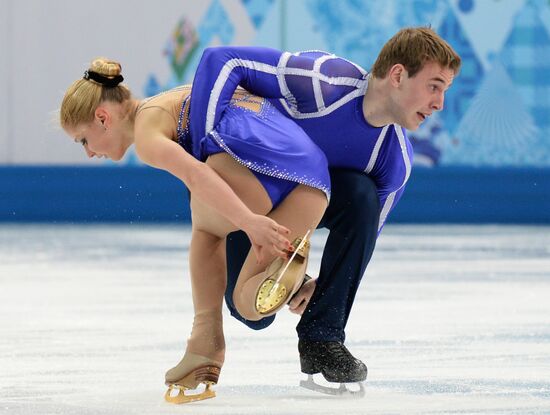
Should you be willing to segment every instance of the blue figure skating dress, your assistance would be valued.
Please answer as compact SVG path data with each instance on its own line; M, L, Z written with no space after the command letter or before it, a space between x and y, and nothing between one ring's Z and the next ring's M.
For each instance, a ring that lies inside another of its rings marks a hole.
M229 154L235 160L252 171L262 184L269 196L274 209L299 183L316 188L324 192L328 200L330 196L330 180L326 156L295 122L284 116L266 99L254 96L243 90L239 90L234 95L215 128L205 135L193 135L191 123L193 110L192 94L185 97L181 109L177 130L178 143L197 159L204 162L210 155L222 152Z

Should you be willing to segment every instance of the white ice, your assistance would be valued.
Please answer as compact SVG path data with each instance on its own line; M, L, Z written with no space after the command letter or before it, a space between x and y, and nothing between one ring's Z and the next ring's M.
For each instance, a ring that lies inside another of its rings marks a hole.
M162 414L346 414L515 413L550 414L550 227L454 226L386 226L358 294L347 329L347 346L369 365L369 376L364 399L346 399L317 394L299 387L300 373L295 329L297 317L284 310L270 328L255 333L226 314L225 319L227 353L215 399L179 406L164 403L164 372L180 360L193 319L187 261L190 230L182 226L94 225L0 225L0 413L13 415ZM324 233L314 234L310 273L318 269Z

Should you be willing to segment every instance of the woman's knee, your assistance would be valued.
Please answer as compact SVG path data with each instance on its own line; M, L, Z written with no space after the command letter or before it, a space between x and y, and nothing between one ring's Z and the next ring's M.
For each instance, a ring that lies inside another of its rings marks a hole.
M298 185L284 200L277 208L270 213L270 217L283 224L290 229L298 228L311 229L315 229L327 209L328 201L326 194L322 190L305 185ZM303 232L300 231L300 237Z

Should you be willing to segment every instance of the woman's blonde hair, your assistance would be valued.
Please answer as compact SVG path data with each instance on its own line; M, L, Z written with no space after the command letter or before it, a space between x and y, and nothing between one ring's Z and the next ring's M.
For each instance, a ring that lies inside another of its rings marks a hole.
M93 121L96 108L103 102L106 101L121 103L131 98L131 91L125 86L120 84L111 88L91 79L82 78L74 82L67 90L64 96L59 113L61 127L65 129L69 127L73 128L82 123L87 123ZM101 57L92 61L88 72L92 72L111 79L121 75L121 67L120 63Z
M406 28L401 30L397 33L384 45L375 62L372 69L373 76L377 78L385 78L392 66L396 64L402 64L408 72L408 76L412 77L418 73L426 63L431 62L438 63L441 67L451 69L456 75L460 69L461 63L461 58L446 41L439 36L435 31L427 27L420 27L416 28Z

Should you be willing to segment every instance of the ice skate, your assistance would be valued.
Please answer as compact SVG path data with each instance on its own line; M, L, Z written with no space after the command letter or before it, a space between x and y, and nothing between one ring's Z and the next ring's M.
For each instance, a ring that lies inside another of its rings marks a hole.
M306 389L312 390L312 391L329 395L347 397L360 398L365 396L365 391L363 382L346 383L344 382L338 384L336 383L332 384L329 382L324 382L329 385L323 385L321 380L315 380L313 375L308 375L307 380L300 380L300 386Z
M177 366L169 370L166 374L166 383L169 387L165 395L165 400L170 403L179 404L202 400L216 397L215 391L210 387L217 384L221 369L222 363L210 359L193 353L186 352L184 357ZM199 391L201 383L206 388L201 392ZM174 390L179 391L175 396L171 395Z
M165 400L170 403L181 404L216 397L215 391L210 388L217 383L223 364L225 349L221 311L217 310L209 310L197 313L194 318L192 333L188 340L186 352L180 362L174 367L166 372L165 383L169 387L165 395ZM176 395L172 393L178 391Z
M276 258L268 267L265 272L266 278L260 286L256 295L255 307L258 313L265 317L274 314L282 308L288 302L304 283L304 279L307 266L310 244L308 238L310 232L309 230L303 238L296 238L292 244L294 250L288 259Z
M321 393L332 395L358 397L363 397L365 393L363 382L367 376L367 368L365 364L353 356L342 343L334 341L320 342L322 341L310 341L300 339L298 346L300 357L301 371L309 376L306 380L300 381L300 386ZM320 380L316 381L313 376L320 372L326 382Z

